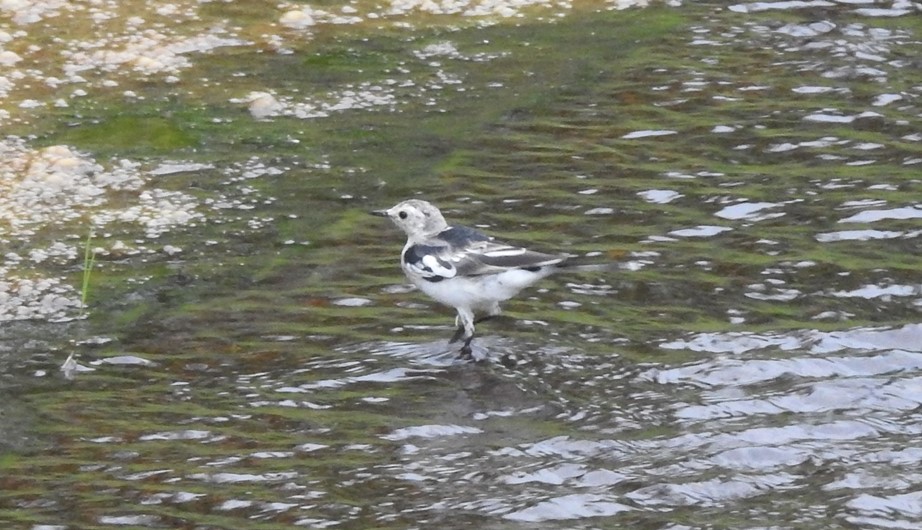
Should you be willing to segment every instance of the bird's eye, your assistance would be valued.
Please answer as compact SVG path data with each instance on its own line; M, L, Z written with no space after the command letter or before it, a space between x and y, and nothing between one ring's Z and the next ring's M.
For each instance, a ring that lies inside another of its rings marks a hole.
M398 214L398 215L401 219L405 219L407 218L407 214L406 211L400 211Z

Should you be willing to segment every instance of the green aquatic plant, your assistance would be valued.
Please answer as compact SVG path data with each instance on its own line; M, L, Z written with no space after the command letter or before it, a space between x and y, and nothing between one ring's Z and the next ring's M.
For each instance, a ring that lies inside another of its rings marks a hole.
M84 246L84 252L83 271L81 289L81 314L85 316L92 272L95 262L95 253L92 248L93 233L92 228L87 235ZM60 368L66 379L72 379L78 368L75 358L75 351L72 351Z
M81 308L85 313L86 309L90 283L93 267L95 263L95 253L92 248L93 232L94 231L90 230L85 241L83 271L81 291Z

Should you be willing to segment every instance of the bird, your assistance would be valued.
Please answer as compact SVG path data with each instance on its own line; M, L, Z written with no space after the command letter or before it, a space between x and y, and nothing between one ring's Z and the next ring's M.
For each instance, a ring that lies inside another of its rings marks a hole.
M471 343L474 337L475 325L501 314L500 303L512 298L522 290L551 275L566 270L607 270L611 265L573 265L571 261L574 255L562 253L543 253L500 241L476 229L460 225L449 225L438 208L425 200L409 198L388 209L371 211L373 215L387 217L406 234L407 240L401 252L401 268L412 284L435 301L455 309L457 313L455 321L457 331L449 342L453 343L463 340L459 358L472 359ZM477 313L483 314L480 318L474 318Z

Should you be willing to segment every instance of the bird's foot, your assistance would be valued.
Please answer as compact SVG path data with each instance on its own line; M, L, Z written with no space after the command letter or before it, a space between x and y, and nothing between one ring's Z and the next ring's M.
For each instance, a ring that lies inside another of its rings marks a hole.
M473 336L466 339L461 349L457 358L465 360L474 360L471 345L472 339L473 341Z

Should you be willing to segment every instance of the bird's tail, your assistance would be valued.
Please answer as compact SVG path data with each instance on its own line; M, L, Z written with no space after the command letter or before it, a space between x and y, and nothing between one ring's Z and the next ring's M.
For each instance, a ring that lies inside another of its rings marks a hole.
M581 263L574 261L568 260L556 265L563 272L572 272L576 273L591 272L608 272L627 271L632 269L629 265L615 262L599 263Z

